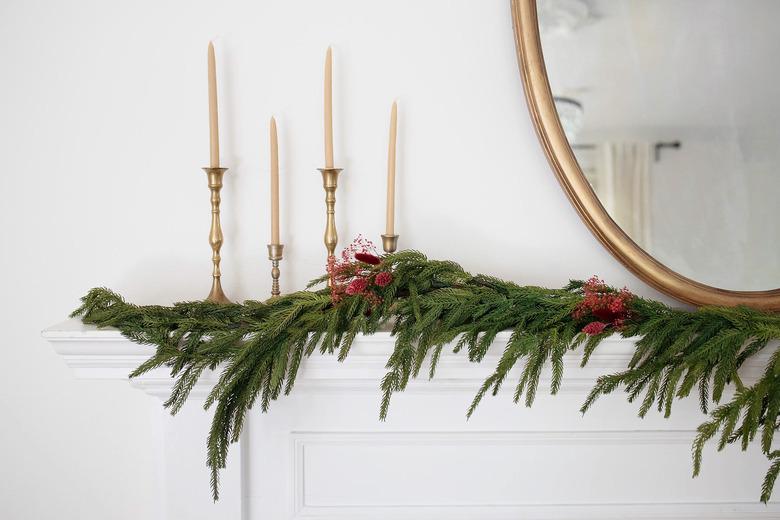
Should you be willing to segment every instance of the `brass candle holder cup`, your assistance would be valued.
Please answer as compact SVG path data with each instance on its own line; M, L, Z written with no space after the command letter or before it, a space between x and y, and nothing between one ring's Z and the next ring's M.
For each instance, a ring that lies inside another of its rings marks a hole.
M219 303L231 303L224 293L221 284L221 276L220 263L221 259L220 252L224 239L221 227L220 216L220 209L221 197L220 192L223 185L223 177L228 168L214 167L207 167L202 169L207 173L208 184L211 195L211 225L209 237L209 243L212 249L212 260L213 264L212 283L211 290L207 298L208 301Z
M394 253L397 249L397 244L399 235L395 234L391 235L385 234L381 234L383 249L385 253Z
M323 185L326 195L326 226L324 236L324 242L327 252L329 258L335 256L335 252L338 241L338 237L335 219L335 214L336 192L338 185L338 177L342 169L338 168L319 168L322 175Z
M280 262L283 258L283 251L284 245L280 244L268 244L268 257L272 264L271 277L272 275L272 283L271 296L276 297L280 295L280 287L279 283L280 275L280 271L279 266Z

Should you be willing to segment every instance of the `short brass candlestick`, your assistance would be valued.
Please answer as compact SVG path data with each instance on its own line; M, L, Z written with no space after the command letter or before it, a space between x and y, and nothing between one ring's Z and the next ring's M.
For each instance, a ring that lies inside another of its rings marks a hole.
M382 234L381 237L382 239L383 249L385 253L394 253L397 249L397 244L399 235L395 234L391 235L386 234Z
M284 246L281 244L268 244L268 257L272 264L271 277L272 275L272 283L271 296L276 297L280 295L280 287L279 283L280 273L279 264L283 257L283 250Z
M338 241L338 237L335 220L335 213L336 193L338 181L338 177L342 169L338 168L321 168L318 170L322 173L323 187L326 193L326 226L324 236L324 243L328 254L328 258L335 256L335 252Z
M224 239L221 227L220 216L220 207L221 199L220 192L223 185L223 177L228 168L214 167L207 167L202 169L207 173L208 184L211 194L211 211L212 215L210 232L209 237L209 243L212 249L212 260L213 264L212 285L211 290L207 298L208 301L219 303L231 303L224 293L221 284L221 276L220 263L221 259L220 252Z

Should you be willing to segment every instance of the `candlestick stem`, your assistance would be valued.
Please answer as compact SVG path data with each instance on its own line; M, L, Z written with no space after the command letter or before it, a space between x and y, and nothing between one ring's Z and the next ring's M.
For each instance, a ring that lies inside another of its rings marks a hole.
M272 282L271 297L276 297L280 295L280 286L279 282L280 276L280 267L279 269L280 262L283 258L283 250L284 246L281 244L268 244L268 257L272 264L272 268L271 272Z
M338 241L338 237L335 219L335 214L336 192L338 184L338 177L342 169L338 168L322 168L318 170L322 173L323 185L326 195L326 226L324 236L324 242L327 252L329 258L335 256L335 252Z
M218 303L230 303L230 300L225 295L221 285L221 272L220 265L221 259L220 252L224 239L220 219L221 190L223 185L223 177L228 168L214 167L203 168L207 175L208 183L211 195L211 226L209 236L209 243L212 249L212 261L213 265L212 280L212 288L206 300Z

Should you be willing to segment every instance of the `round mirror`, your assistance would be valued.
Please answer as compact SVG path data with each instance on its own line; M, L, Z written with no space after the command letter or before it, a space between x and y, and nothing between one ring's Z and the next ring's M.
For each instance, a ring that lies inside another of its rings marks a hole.
M650 284L682 300L696 304L744 304L767 309L780 309L780 132L780 104L774 63L780 44L775 25L780 16L780 2L769 0L656 0L652 2L601 0L512 0L519 61L531 112L545 151L568 196L594 233L618 259Z

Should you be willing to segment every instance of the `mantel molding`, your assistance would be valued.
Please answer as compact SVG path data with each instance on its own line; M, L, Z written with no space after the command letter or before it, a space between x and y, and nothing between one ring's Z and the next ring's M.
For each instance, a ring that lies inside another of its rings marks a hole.
M78 379L109 380L127 380L130 372L154 353L154 347L135 343L127 339L116 328L99 329L72 319L45 329L42 334L52 345ZM334 356L314 355L304 361L296 383L296 389L375 389L386 372L385 365L393 349L394 339L389 332L379 332L373 335L357 337L347 360L339 363ZM408 391L415 392L465 390L472 393L492 371L505 347L510 335L508 331L499 334L482 363L471 363L463 352L454 355L450 347L442 352L435 378L430 382L425 374L409 384ZM605 340L593 354L586 368L580 367L581 351L568 352L564 359L565 374L561 392L582 392L591 388L596 378L602 375L625 369L635 349L636 338L625 338L615 335ZM166 368L161 368L131 380L130 384L152 395L167 397L173 382ZM769 357L767 353L750 358L740 373L746 382L754 381L762 372ZM218 374L214 372L205 372L193 392L193 396L205 395L217 380ZM545 371L540 381L540 390L549 389L550 373Z

